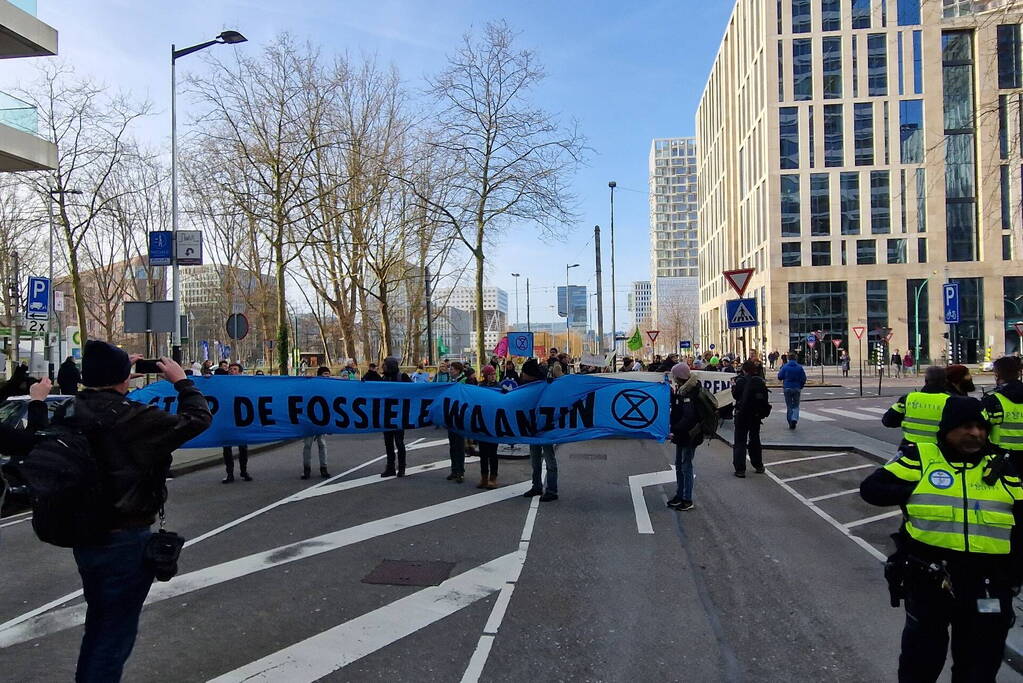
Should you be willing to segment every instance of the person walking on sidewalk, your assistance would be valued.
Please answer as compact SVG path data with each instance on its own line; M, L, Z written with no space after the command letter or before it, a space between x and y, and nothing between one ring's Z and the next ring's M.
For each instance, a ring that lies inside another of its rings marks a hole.
M481 479L477 487L481 489L494 489L498 487L497 481L498 473L498 459L497 454L498 446L496 442L477 441L479 454ZM496 366L490 364L482 367L483 380L478 386L500 390L501 384L497 381Z
M890 360L890 364L894 369L891 373L896 377L900 377L903 364L901 352L897 348L891 355Z
M306 480L310 479L311 473L311 452L314 441L318 447L319 465L321 478L326 479L330 476L327 467L327 461L325 441L325 435L319 434L303 437L303 474L300 479ZM319 378L331 376L330 368L326 366L320 366L317 370L316 376Z
M671 396L670 417L671 438L676 447L675 463L677 487L675 495L666 506L685 511L693 509L694 468L693 464L696 448L703 442L708 425L717 426L716 401L691 372L690 366L684 361L673 366L670 373L675 385Z
M747 453L756 473L764 473L760 432L762 422L770 413L769 391L763 378L758 375L756 365L751 361L745 361L741 367L741 373L736 379L731 391L735 402L734 411L734 431L733 458L734 476L741 478L746 477L746 465Z
M897 551L889 557L884 570L893 607L905 600L906 621L902 633L898 672L898 681L937 681L947 658L950 626L952 641L952 681L994 682L1004 657L1006 637L1015 619L1013 598L1019 591L1023 553L1018 534L1023 524L1023 488L1015 470L988 438L991 427L980 401L969 397L950 397L943 408L935 443L904 444L894 460L873 472L859 485L862 499L873 506L901 506L905 519L895 538Z
M914 367L915 363L913 358L911 354L907 351L904 355L902 360L903 372L903 377L908 377L912 371Z
M894 403L882 417L882 425L891 428L901 428L903 433L902 445L913 443L936 443L938 428L944 407L949 397L947 389L946 369L938 366L929 366L925 372L925 383L921 390L912 392L902 396Z
M540 496L540 502L550 502L558 499L558 467L555 450L555 444L530 444L530 459L532 471L532 487L522 496L527 497ZM520 371L520 384L525 384L546 379L550 381L555 381L539 364L536 360L531 358L524 363ZM544 488L542 465L546 465L546 492Z
M223 446L222 451L226 474L225 478L222 480L222 484L227 484L235 482L234 471L234 459L231 446ZM238 453L239 475L242 480L249 482L253 480L247 471L248 455L248 449L246 444L237 445ZM237 376L242 374L242 366L236 362L229 365L226 370L226 374L230 376ZM226 361L221 363L222 366Z
M849 354L846 350L842 350L841 355L839 360L839 364L843 374L843 377L848 377L850 369L851 361Z
M783 382L783 393L786 406L786 419L790 429L795 429L799 419L799 408L801 392L806 382L806 373L802 366L795 360L796 354L792 352L789 356L790 360L784 364L778 373L777 378Z

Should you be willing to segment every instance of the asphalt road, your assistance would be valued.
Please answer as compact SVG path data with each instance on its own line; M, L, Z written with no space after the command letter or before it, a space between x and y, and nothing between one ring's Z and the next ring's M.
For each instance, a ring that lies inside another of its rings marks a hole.
M125 681L290 680L513 681L877 681L894 679L903 613L890 607L875 548L884 543L885 521L852 524L885 510L871 509L853 495L835 496L813 510L808 499L854 487L870 468L820 475L831 470L868 464L862 457L791 451L768 453L768 474L734 479L727 450L717 441L697 453L696 509L682 513L663 506L673 492L670 446L651 442L593 441L559 447L561 500L543 504L520 497L528 482L528 463L503 459L499 489L484 492L473 487L474 463L464 484L447 482L445 433L422 429L407 440L423 439L409 455L409 477L380 480L382 437L328 437L331 472L349 474L325 484L300 481L300 445L288 446L250 460L253 481L221 486L219 469L194 472L170 482L169 526L196 541L183 554L179 578L153 588ZM70 552L37 543L27 522L0 521L0 570L0 650L4 679L22 681L71 680L80 635L80 597L64 598L80 588ZM394 572L390 583L367 583L387 560L419 563ZM423 570L434 569L433 585L394 585L393 579L411 578L429 584ZM68 602L9 627L35 609L62 598ZM1019 680L1006 666L1002 680Z

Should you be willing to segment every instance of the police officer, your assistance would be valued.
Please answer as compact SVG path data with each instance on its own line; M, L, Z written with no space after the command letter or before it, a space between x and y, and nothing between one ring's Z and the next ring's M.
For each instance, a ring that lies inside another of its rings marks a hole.
M902 446L911 443L936 443L936 437L944 406L948 398L946 372L944 368L930 365L925 372L925 385L920 391L911 392L899 398L882 417L882 425L892 428L901 427L903 432Z
M860 486L861 497L868 503L883 506L900 505L905 519L896 537L898 549L886 569L895 606L904 597L907 617L903 632L899 669L899 681L936 681L947 657L950 625L952 634L953 681L994 681L1002 660L1006 635L1014 619L1012 599L1023 578L1023 546L1019 533L1023 526L1023 487L1008 461L987 439L991 428L979 400L967 397L950 397L943 410L936 443L910 443L901 448L898 458L869 475Z
M996 360L993 365L997 388L983 397L982 402L993 426L990 439L994 444L1008 451L1018 472L1023 472L1023 384L1020 380L1023 363L1019 357L1007 356Z

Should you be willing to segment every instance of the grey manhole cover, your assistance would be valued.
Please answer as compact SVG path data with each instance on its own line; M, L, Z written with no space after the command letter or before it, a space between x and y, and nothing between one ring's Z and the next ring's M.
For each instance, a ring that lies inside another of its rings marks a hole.
M363 583L378 584L418 586L437 586L449 577L456 563L439 561L413 561L383 560L375 569L362 579Z

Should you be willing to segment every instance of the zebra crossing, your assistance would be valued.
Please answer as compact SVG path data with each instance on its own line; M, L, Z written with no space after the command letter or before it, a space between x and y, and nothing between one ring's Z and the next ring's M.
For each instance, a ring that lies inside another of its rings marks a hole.
M814 407L810 410L800 405L800 421L817 422L832 422L846 420L852 420L878 423L882 414L888 409L884 408L865 406L852 408L820 408ZM785 406L777 404L768 419L785 422Z

